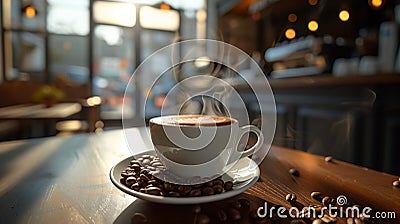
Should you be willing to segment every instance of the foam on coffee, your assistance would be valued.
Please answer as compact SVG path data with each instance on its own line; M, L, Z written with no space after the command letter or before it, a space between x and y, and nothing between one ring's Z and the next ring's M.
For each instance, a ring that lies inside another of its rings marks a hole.
M159 117L151 120L154 124L155 123L162 125L172 125L197 126L216 126L229 125L236 122L236 121L228 117L221 116L205 115L171 115L173 116L169 116Z

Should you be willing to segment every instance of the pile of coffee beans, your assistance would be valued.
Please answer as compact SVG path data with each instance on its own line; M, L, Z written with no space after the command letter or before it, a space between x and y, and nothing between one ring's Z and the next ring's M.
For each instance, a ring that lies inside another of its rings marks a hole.
M203 179L199 177L192 177L195 178L187 181L197 182L198 184L181 185L165 181L165 177L174 178L177 182L183 180L169 172L160 161L157 156L149 155L142 155L142 156L131 161L129 166L123 171L121 173L120 183L121 183L135 191L153 195L173 197L187 197L208 196L223 193L223 192L232 190L233 186L233 181L224 181L221 176L213 178Z

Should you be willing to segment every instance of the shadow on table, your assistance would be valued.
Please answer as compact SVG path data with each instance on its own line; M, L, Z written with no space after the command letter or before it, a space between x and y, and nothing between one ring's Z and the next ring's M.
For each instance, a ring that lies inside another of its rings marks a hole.
M264 206L264 200L246 193L243 193L232 198L216 202L195 205L178 205L160 204L149 202L139 199L138 199L131 204L118 216L114 222L116 224L137 223L132 220L132 217L140 213L146 217L148 221L147 223L222 223L290 223L290 220L264 218L264 219L252 217L260 206ZM227 216L227 220L223 222L219 221L218 212L224 211ZM239 202L240 208L235 210L239 213L232 212L232 208L237 207ZM250 203L246 206L243 202L243 199ZM195 210L200 206L200 210L197 214ZM206 219L209 218L209 222L199 219ZM273 203L268 203L268 206L273 206Z

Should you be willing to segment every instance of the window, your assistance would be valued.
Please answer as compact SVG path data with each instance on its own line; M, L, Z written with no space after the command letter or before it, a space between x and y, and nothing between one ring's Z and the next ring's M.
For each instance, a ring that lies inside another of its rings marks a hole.
M89 35L89 0L48 0L48 4L47 25L47 31L51 33L60 34Z
M173 42L180 27L180 11L172 9L168 10L162 10L142 4L157 4L161 2L157 0L141 1L116 0L112 1L66 0L0 0L3 10L0 14L2 18L0 26L2 43L1 58L3 67L1 79L8 80L20 79L44 82L65 82L92 87L92 94L99 95L105 98L105 102L102 106L101 111L102 119L120 119L124 93L126 87L136 67L147 57L155 51ZM135 117L136 99L127 98L125 102L129 104L130 117ZM168 60L168 56L160 57L160 64L164 60ZM172 81L168 80L162 82L163 87Z
M94 94L104 96L108 101L103 105L102 110L103 118L110 119L121 119L122 110L122 105L125 89L136 67L135 60L136 62L134 35L134 30L129 28L105 25L96 25L94 31L93 53L94 57L93 70L93 90ZM132 106L128 107L132 110L124 113L131 116L130 117L134 116L134 99L127 99L127 103Z

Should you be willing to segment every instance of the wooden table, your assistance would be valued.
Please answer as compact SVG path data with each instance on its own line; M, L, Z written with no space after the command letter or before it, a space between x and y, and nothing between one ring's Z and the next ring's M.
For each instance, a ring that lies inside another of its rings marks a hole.
M137 199L118 190L109 179L110 167L130 155L122 130L117 130L96 134L87 134L64 137L56 137L6 142L0 143L0 223L129 223L132 215L139 212L146 215L150 223L194 223L198 216L193 213L193 205L182 206L154 204ZM251 209L255 209L266 202L270 205L278 204L290 209L290 204L284 200L287 193L295 193L301 205L319 204L309 196L312 191L320 191L331 196L346 195L352 203L371 207L379 211L395 211L397 219L383 220L374 220L383 223L400 223L400 189L391 185L398 177L370 170L335 160L331 163L325 162L323 157L308 154L303 152L277 147L272 147L268 155L260 166L261 172L260 180L244 193L224 201L201 205L202 212L210 216L211 220L215 220L215 210L228 208L232 202L244 197L250 200ZM151 149L151 143L142 136L148 135L145 128L132 129L133 146L135 153ZM238 223L253 223L244 209L244 214ZM294 177L287 171L291 168L295 168L300 172L300 176ZM278 219L272 223L290 223L290 221ZM345 223L341 220L337 223Z
M43 104L28 104L16 105L5 107L0 107L0 120L15 120L38 119L58 119L67 117L72 115L81 111L81 105L78 103L58 103L51 107L47 107Z
M58 120L67 118L81 111L81 104L77 103L59 103L47 108L44 104L25 104L15 105L4 107L0 107L0 120L14 120L30 124L26 126L36 127L26 131L25 135L33 137L42 136L48 136L56 134L55 129L55 124Z

